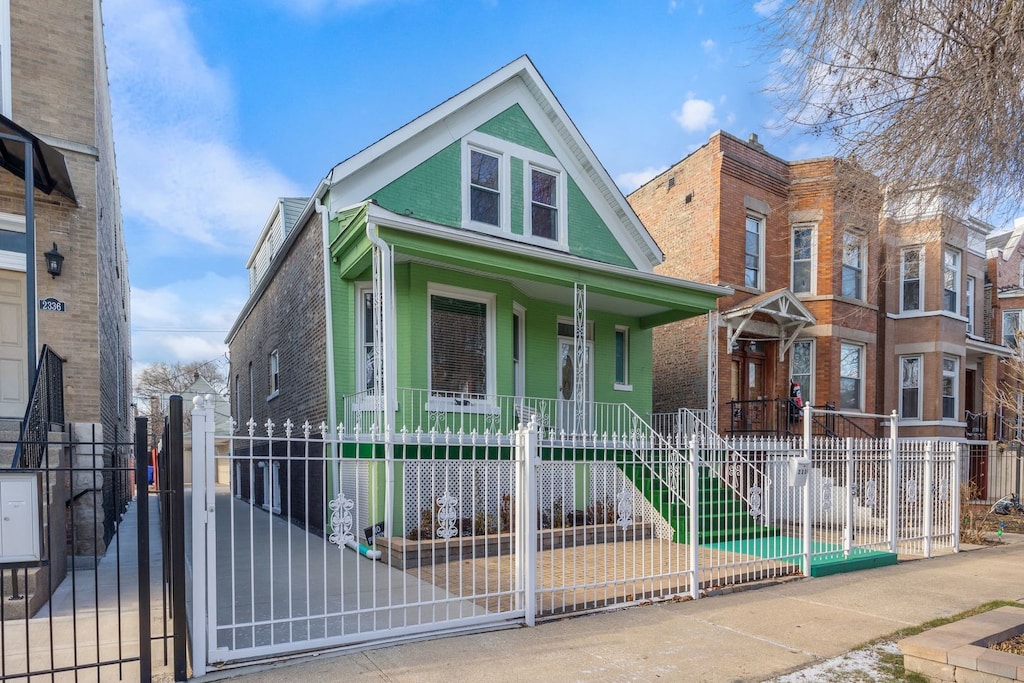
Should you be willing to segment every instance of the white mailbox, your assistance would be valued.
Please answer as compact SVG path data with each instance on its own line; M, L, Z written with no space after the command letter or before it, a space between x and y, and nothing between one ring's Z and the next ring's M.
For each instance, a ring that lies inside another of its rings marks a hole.
M41 522L42 518L40 473L32 472L0 471L0 564L39 562L42 558L42 543Z

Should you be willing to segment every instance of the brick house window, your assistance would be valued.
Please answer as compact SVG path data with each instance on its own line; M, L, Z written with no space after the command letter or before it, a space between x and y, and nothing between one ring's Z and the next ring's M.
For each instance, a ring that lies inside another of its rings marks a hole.
M943 419L956 419L957 415L956 405L957 401L958 365L958 359L954 357L943 357L942 376L942 415Z
M842 242L842 270L841 293L843 297L861 300L865 298L864 294L865 274L864 270L865 258L865 240L863 236L850 230L843 233Z
M748 214L745 223L745 264L744 285L750 288L763 289L763 250L764 228L764 218Z
M943 309L948 312L959 313L960 275L960 252L947 247L943 253Z
M813 399L814 389L813 385L814 367L814 342L810 340L793 342L791 353L791 379L797 382L801 389L802 399L805 404L813 405Z
M531 210L530 217L531 235L556 241L559 239L558 220L558 178L557 174L531 167Z
M908 249L904 249L901 258L901 311L921 311L921 293L922 247L915 247Z
M279 394L279 353L276 349L269 354L269 360L268 364L269 370L269 374L270 394L267 398L273 398Z
M1017 348L1017 332L1022 329L1021 325L1022 321L1022 311L1018 309L1004 311L1002 315L1002 344L1010 348Z
M793 227L792 242L792 292L797 293L813 293L814 289L815 273L814 245L815 231L815 225L799 225Z
M842 343L840 353L840 408L844 410L858 410L862 409L863 383L863 357L864 347L858 344Z
M906 419L920 419L921 415L921 369L923 362L922 356L905 356L900 358L900 417Z
M500 157L480 150L470 149L470 213L471 221L501 227L501 194Z
M494 372L494 297L462 290L439 288L430 292L429 329L430 387L432 394L444 397L484 397L491 392Z
M966 331L968 335L975 335L975 308L974 303L976 284L976 279L973 277L968 277L965 295L965 309L967 321Z

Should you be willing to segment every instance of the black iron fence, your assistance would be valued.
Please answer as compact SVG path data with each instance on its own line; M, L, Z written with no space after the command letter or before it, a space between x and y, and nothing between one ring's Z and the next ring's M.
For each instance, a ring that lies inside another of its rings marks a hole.
M730 417L726 431L731 437L740 435L785 437L792 436L802 436L804 432L802 408L791 398L762 398L750 400L733 400L728 403ZM814 411L812 421L812 436L871 438L877 436L874 432L865 428L844 415L828 411L835 411L835 404L826 404L823 408Z

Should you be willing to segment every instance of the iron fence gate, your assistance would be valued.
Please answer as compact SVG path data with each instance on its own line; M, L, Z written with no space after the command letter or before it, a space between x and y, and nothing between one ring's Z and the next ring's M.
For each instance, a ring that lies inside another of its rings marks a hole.
M718 587L786 575L815 574L895 563L898 554L930 555L938 547L957 549L959 452L955 444L872 439L788 439L712 440L709 434L663 437L630 412L616 412L611 433L570 435L550 424L550 412L519 405L514 408L529 423L509 432L489 428L504 425L485 404L465 406L465 416L452 418L453 404L436 415L423 403L427 429L380 432L371 414L380 404L369 399L345 405L355 417L333 432L324 425L249 422L231 434L214 434L212 407L197 399L192 415L192 444L190 621L195 674L248 661L432 633L520 624L587 611L678 597L696 598Z
M1 564L3 582L0 597L0 680L88 681L93 680L151 681L154 668L152 653L153 638L165 638L159 617L163 598L158 583L150 584L151 566L160 564L159 544L150 542L150 513L157 508L148 491L147 421L143 418L135 421L135 434L104 434L100 425L70 423L68 432L49 432L42 440L19 443L22 455L35 453L0 473L0 484L10 476L30 481L38 497L6 496L5 515L12 506L28 513L24 519L39 539L39 557Z

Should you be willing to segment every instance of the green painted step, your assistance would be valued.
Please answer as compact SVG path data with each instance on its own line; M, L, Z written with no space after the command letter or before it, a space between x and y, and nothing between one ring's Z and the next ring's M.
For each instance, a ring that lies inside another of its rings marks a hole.
M858 548L853 548L848 556L844 556L841 546L812 541L811 576L818 577L898 564L896 553ZM802 564L803 541L797 537L779 535L769 538L760 537L709 543L705 546L730 552L777 560L797 565Z

